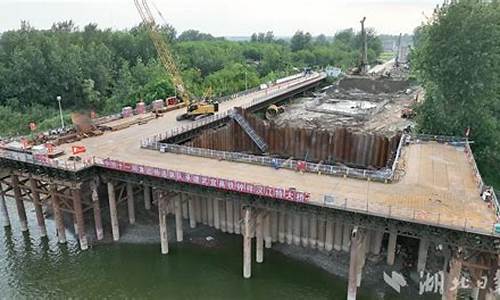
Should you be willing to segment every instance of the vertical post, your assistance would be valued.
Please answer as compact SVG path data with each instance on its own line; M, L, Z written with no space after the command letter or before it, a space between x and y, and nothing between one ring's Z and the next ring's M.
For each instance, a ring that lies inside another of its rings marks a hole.
M167 216L166 207L166 201L164 197L160 196L158 199L159 221L160 232L161 246L161 253L165 255L169 253L168 244L167 227L166 214Z
M293 219L294 219L292 214L290 211L285 214L287 220L285 221L287 222L286 229L286 243L289 245L291 245L293 241L293 227L294 229L293 223Z
M286 215L284 212L280 211L278 215L278 240L280 243L284 243L285 241L286 230L285 225L286 220Z
M262 263L263 261L263 248L264 244L263 233L263 220L263 213L259 212L256 217L256 225L255 229L256 243L256 262L258 263Z
M269 249L270 248L272 247L271 225L271 217L270 212L266 212L263 218L264 236L265 248Z
M444 271L445 276L444 277L445 283L444 281L444 286L442 298L444 300L457 300L458 288L453 286L453 282L460 282L461 271L463 262L462 254L455 251L453 251L451 258L449 262L449 271Z
M317 247L318 239L317 231L318 227L318 222L317 217L315 213L312 213L309 220L309 246L314 249L315 248ZM324 242L323 245L324 247Z
M271 236L272 242L277 242L278 240L278 212L274 211L272 212L271 213Z
M175 216L176 230L176 234L177 242L181 242L183 241L183 237L182 218L182 205L180 196L178 196L175 200Z
M201 202L200 208L201 207L202 222L204 225L208 225L208 211L207 198L203 197L199 197L199 201Z
M224 200L219 201L219 205L221 205L219 213L220 215L220 225L222 232L226 232L227 231L226 220L226 200L222 199Z
M251 240L251 207L244 207L244 223L243 254L243 276L246 280L251 277Z
M14 175L11 176L12 187L14 191L14 196L15 198L18 215L22 232L24 232L28 231L28 227L26 213L23 200L22 197L21 191L19 185L19 181L18 176Z
M293 241L294 245L299 246L300 246L300 240L301 222L301 215L296 212L294 212L293 219L294 230L293 231Z
M189 196L188 201L189 219L190 224L190 228L196 228L196 219L194 201L192 197L193 196Z
M240 234L241 232L241 210L240 201L239 199L235 199L234 202L234 217L233 215L234 221L234 231L236 234Z
M389 234L389 238L387 252L387 264L391 266L394 265L395 259L395 254L397 239L397 234L396 232L392 232Z
M52 206L57 233L58 240L60 244L66 243L66 236L63 216L61 211L60 208L59 198L57 194L57 187L54 183L50 186L51 198Z
M384 232L376 231L372 231L371 234L372 236L370 240L371 252L375 255L379 255L381 250L382 243L384 234Z
M302 228L301 233L301 242L303 247L307 247L308 245L308 241L309 229L308 231L309 223L308 216L307 214L303 214L301 217Z
M336 222L334 226L334 249L337 251L341 251L342 249L342 242L343 238L342 233L343 235L343 224L339 222Z
M113 183L108 181L107 185L108 191L108 195L110 214L112 230L113 239L114 241L118 241L120 236L118 215L116 203L115 189Z
M96 181L92 181L91 184L92 201L94 218L95 228L97 240L102 240L104 236L103 233L102 219L101 215L100 202L98 191L98 184Z
M40 235L43 237L47 237L47 232L45 222L42 206L36 180L33 178L31 176L29 180L30 184L31 193L38 225L40 231Z
M228 233L232 233L234 232L234 228L233 209L233 204L232 200L225 200L226 204L226 225L227 231Z
M350 235L351 244L350 245L350 261L349 268L348 287L348 291L347 300L356 300L356 298L360 268L360 264L362 264L361 257L364 253L363 248L363 238L362 233L356 226L352 231Z
M211 227L215 226L214 225L213 205L213 202L211 198L206 198L207 205L208 219L208 225Z
M3 189L3 186L0 182L0 212L2 215L2 221L3 227L9 227L10 225L10 220L8 211L5 200L5 193Z
M348 252L350 248L351 238L352 227L350 225L344 224L343 225L343 234L342 249L343 251Z
M151 210L151 187L148 185L144 184L143 188L144 190L144 205L146 210Z
M127 190L127 203L128 207L129 223L131 224L135 224L135 213L134 198L133 187L132 183L128 182L127 182L126 186Z
M81 200L81 194L79 189L76 189L72 191L73 203L73 208L75 216L77 226L78 230L78 236L80 244L81 250L87 250L88 248L88 242L87 240L85 227L84 218Z
M429 242L427 239L421 239L419 245L418 255L417 268L417 272L420 272L425 270L427 257Z
M219 202L221 202L217 199L213 199L214 218L214 226L216 229L220 229L220 213L219 206L220 208Z
M326 220L325 233L325 241L324 246L327 251L331 251L333 250L334 232L334 224L333 220L329 219Z

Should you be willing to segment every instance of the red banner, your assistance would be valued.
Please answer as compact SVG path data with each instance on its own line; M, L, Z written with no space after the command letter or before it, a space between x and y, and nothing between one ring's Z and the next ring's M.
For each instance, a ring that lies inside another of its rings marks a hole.
M104 162L104 167L117 170L139 174L163 178L180 182L205 186L225 190L249 194L303 203L308 202L311 194L297 191L295 188L278 188L242 182L187 173L179 171L170 170L144 166L106 159Z

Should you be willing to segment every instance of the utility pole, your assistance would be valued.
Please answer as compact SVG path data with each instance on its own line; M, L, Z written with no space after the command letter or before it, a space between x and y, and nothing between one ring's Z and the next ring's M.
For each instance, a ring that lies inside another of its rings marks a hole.
M367 73L368 71L368 59L367 55L368 51L367 40L367 36L365 26L366 17L362 17L364 18L359 22L361 23L361 27L362 43L363 43L362 48L362 60L360 69L360 73L363 75Z
M397 52L395 62L396 67L399 66L401 51L402 34L401 32L398 39L397 48Z
M64 121L62 110L62 107L61 102L62 98L61 96L57 96L56 98L58 102L60 115L62 129L64 129L65 126Z

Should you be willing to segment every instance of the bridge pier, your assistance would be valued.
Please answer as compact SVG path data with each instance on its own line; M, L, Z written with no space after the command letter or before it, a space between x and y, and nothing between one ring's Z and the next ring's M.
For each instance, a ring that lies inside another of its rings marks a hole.
M318 232L317 241L318 249L323 250L325 249L326 243L326 237L327 239L326 232L326 221L321 219L318 219ZM332 237L333 239L333 235L332 233Z
M222 232L227 232L226 217L226 201L224 200L220 200L222 201L219 201L220 208L219 212L220 222L220 228Z
M251 243L252 245L251 238L251 207L244 207L244 225L243 236L244 234L243 241L243 276L246 280L251 277Z
M161 196L158 199L159 224L160 230L161 249L161 253L165 255L168 254L169 250L168 244L167 225L167 219L166 221L167 213L167 203L165 197Z
M233 209L233 204L232 200L225 200L226 204L226 224L227 232L232 234L233 232L234 234L234 228Z
M18 214L21 229L22 233L28 231L27 217L21 191L19 184L19 179L17 175L11 175L11 180L12 186L14 193L14 197L16 202L16 206Z
M201 204L200 206L201 210L201 214L202 222L204 225L208 225L208 205L207 201L208 199L204 197L199 197L199 200Z
M40 232L41 237L45 237L47 236L47 232L45 222L42 205L38 188L36 180L34 178L30 177L29 179L32 198L36 216L37 222Z
M5 200L5 193L3 189L3 184L0 183L0 212L2 216L2 223L3 227L8 227L11 225L8 211Z
M301 217L298 213L294 213L292 214L293 218L293 242L295 246L300 246L300 242L301 242L300 238L301 228Z
M287 212L286 214L285 212L286 224L286 242L289 246L290 245L293 243L293 229L294 227L293 223L294 218L291 212Z
M271 213L269 212L264 212L263 222L264 226L264 234L265 248L269 249L270 248L272 247L272 242L271 217Z
M215 226L214 225L214 214L213 203L213 199L208 197L206 198L205 198L207 203L208 219L208 225L211 227Z
M98 184L95 180L90 183L93 211L95 228L96 236L97 240L102 240L104 236L103 234L102 219L100 206L100 202L98 190Z
M108 192L108 196L110 215L111 223L113 240L118 241L120 237L119 224L117 208L115 190L114 184L112 182L108 182L107 185Z
M337 251L341 251L342 249L342 244L343 238L342 233L343 235L343 230L342 223L338 222L336 222L334 226L334 244L333 248Z
M193 196L188 196L188 206L189 214L188 212L189 218L190 229L191 228L193 229L196 228L196 219L194 201L192 197Z
M348 283L348 291L347 300L356 300L357 290L360 280L360 272L364 263L365 248L364 242L365 238L364 234L358 227L354 227L350 235L350 259Z
M281 243L285 243L286 227L285 229L286 219L286 213L282 211L281 210L278 214L278 241Z
M308 231L309 223L308 216L307 214L303 214L302 216L299 215L302 221L301 220L302 226L302 228L300 236L301 236L301 242L303 247L307 247L308 245L308 235L309 229Z
M272 211L271 214L271 239L273 243L279 242L278 241L278 229L279 231L278 225L278 212L274 211Z
M53 214L54 214L54 218L56 225L56 229L58 240L58 242L62 244L66 243L66 235L65 230L64 219L62 213L60 209L59 197L57 194L57 187L54 183L50 187L51 198Z
M342 250L345 252L349 252L351 240L351 236L352 228L350 225L344 224L343 225L343 231Z
M375 255L379 255L381 250L382 243L384 235L384 232L376 231L372 231L370 235L371 235L370 240L370 248L371 253Z
M87 250L88 248L88 243L86 235L85 225L83 212L81 200L81 191L78 189L76 189L72 191L73 203L73 208L75 216L78 232L77 234L78 236L81 250Z
M316 214L312 214L310 215L309 224L309 246L314 249L317 248L318 240L318 236L317 232L318 226L318 222ZM322 249L324 247L324 243L323 241L323 245Z
M182 217L182 204L180 195L179 195L175 198L174 202L175 210L175 216L176 232L176 236L177 242L182 242L183 240L183 231L182 222L183 224Z
M151 210L151 187L148 185L144 184L143 188L144 196L144 206L146 210Z
M333 220L329 219L327 219L326 222L326 227L325 240L324 247L326 251L332 251L334 246L334 239L335 231L334 224Z
M214 218L214 226L216 229L220 229L220 207L219 202L221 202L217 199L213 199Z
M239 199L235 199L234 202L233 207L234 205L234 217L233 215L234 221L234 230L235 234L241 234L241 206L240 201Z
M263 225L264 219L263 212L258 212L256 216L255 227L256 247L256 262L258 263L262 263L263 261L263 250L264 242Z
M451 256L448 265L449 270L444 270L444 283L442 299L445 300L456 300L458 292L458 287L453 284L455 282L459 282L460 280L462 266L463 262L463 258L461 253L454 252Z
M128 209L129 223L131 224L135 224L135 211L134 196L133 187L132 183L128 182L127 182L126 186L127 192L127 203Z
M417 268L417 272L420 272L425 270L427 257L428 249L429 245L429 241L426 239L421 239L419 243L418 254Z
M395 259L395 254L397 239L397 233L393 232L392 231L389 235L389 238L387 250L387 264L390 266L394 265Z

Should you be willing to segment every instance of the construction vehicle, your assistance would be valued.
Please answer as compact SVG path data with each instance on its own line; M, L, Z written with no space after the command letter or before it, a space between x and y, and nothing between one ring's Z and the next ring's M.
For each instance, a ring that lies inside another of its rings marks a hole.
M140 15L158 54L158 56L163 66L171 78L179 98L186 105L187 112L176 117L178 121L187 119L192 120L207 116L212 115L218 112L219 107L217 102L210 99L203 99L200 101L193 101L186 88L172 54L167 44L157 29L158 27L151 11L147 0L134 0L135 5ZM161 17L161 13L158 10L158 12Z

